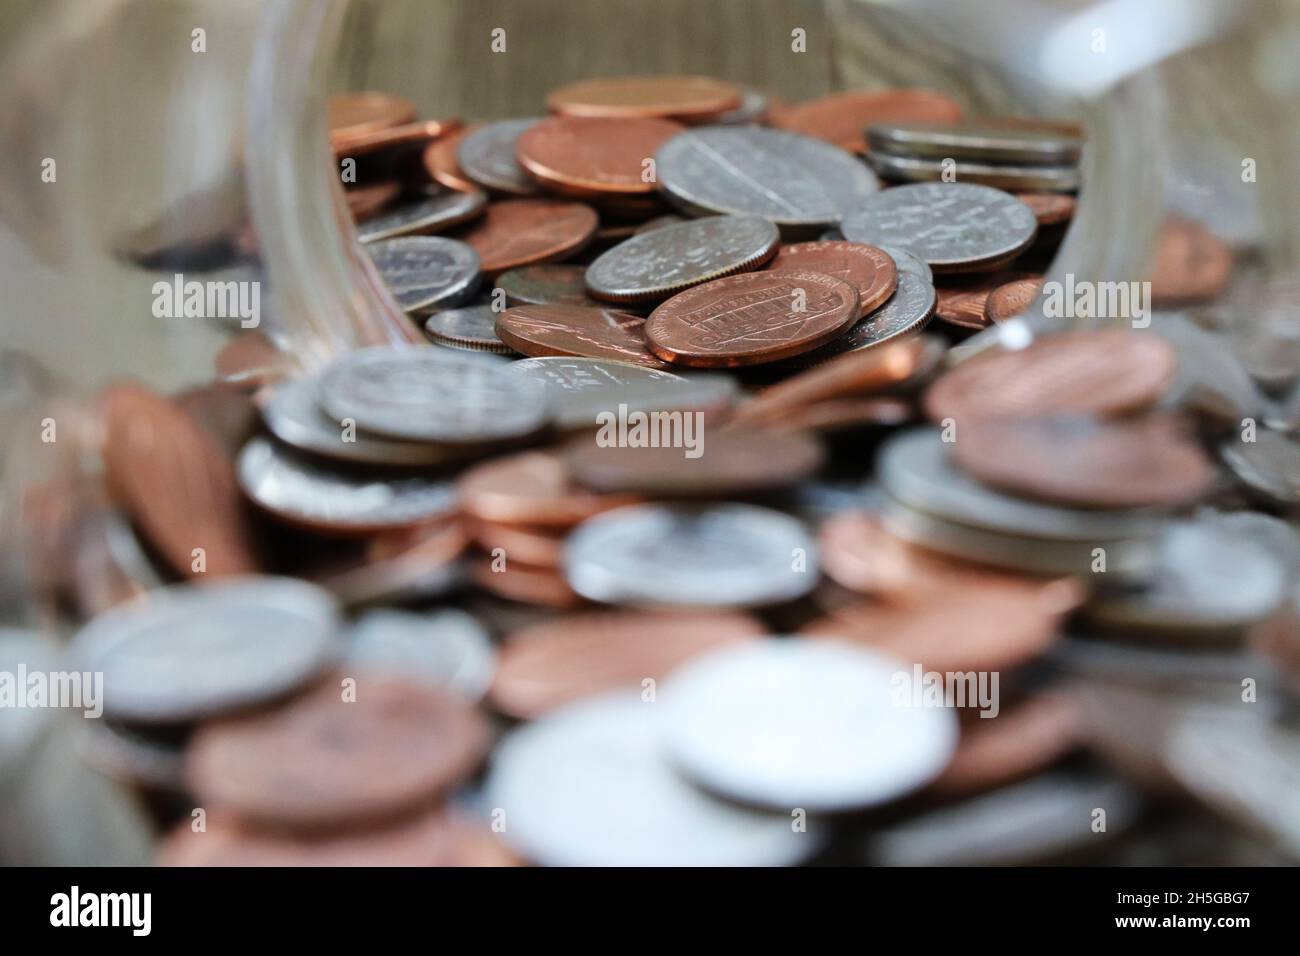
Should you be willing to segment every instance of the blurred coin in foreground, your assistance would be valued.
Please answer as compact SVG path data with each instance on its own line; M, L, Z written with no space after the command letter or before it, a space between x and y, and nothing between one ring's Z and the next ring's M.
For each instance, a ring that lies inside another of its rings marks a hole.
M459 610L447 608L425 613L385 608L366 611L356 620L343 658L350 669L368 673L388 674L423 683L438 689L449 689L471 701L477 701L487 692L495 667L494 654L488 633L473 617Z

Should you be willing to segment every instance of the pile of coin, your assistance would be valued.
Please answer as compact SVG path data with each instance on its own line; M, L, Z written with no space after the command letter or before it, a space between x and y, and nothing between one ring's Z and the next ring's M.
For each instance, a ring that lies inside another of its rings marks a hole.
M1280 761L1300 740L1288 717L1300 680L1297 435L1213 333L1163 313L1146 329L1083 327L968 356L955 349L973 330L1024 313L1040 290L1044 262L1074 208L1080 136L1066 127L965 120L953 99L922 89L841 95L791 107L707 77L592 79L550 93L546 119L419 123L412 105L383 93L346 97L333 112L335 152L367 160L348 194L362 240L397 301L433 344L357 350L307 374L288 375L252 337L237 338L218 360L223 381L174 399L128 384L107 392L100 408L107 494L58 541L99 542L91 568L45 585L82 626L72 649L106 680L105 719L87 754L162 801L162 863L624 864L985 863L1127 859L1151 806L1200 827L1205 807L1225 817L1215 853L1265 859L1252 830L1300 852L1300 826ZM873 173L922 180L913 165L953 156L957 179L884 186ZM1201 733L1216 711L1245 722Z

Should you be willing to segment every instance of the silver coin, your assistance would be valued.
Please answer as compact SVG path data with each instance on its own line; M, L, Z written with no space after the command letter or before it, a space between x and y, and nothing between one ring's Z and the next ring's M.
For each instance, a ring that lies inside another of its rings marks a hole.
M121 604L89 622L74 639L72 651L81 668L104 673L104 714L111 719L140 723L181 723L210 718L269 702L307 683L334 660L339 616L337 601L321 588L287 577L222 578L209 583L176 585L151 592L146 600Z
M861 160L830 144L792 132L758 127L715 126L692 129L673 138L658 149L655 159L659 185L672 201L694 213L713 213L761 216L786 229L817 232L840 221L842 214L879 189L876 177Z
M558 709L508 734L495 750L485 789L485 805L503 811L507 823L501 837L525 858L549 866L790 866L812 855L821 845L820 825L812 818L806 832L795 832L790 815L746 809L708 796L681 778L663 758L656 729L659 706L642 702L639 694L624 691L587 698Z
M555 356L522 359L513 363L512 369L540 383L546 392L558 428L591 428L598 424L597 416L604 412L616 412L621 404L629 411L690 410L718 410L730 405L738 391L734 378L720 374L703 374L687 376L634 364L592 358Z
M1036 218L1027 205L1007 193L989 187L959 183L924 183L896 187L880 192L846 211L840 227L848 241L904 246L926 262L935 273L991 268L1008 261L1031 244L1037 232Z
M1075 167L1047 167L996 165L966 161L936 160L894 156L873 152L867 157L874 171L884 179L897 182L957 182L982 185L1005 190L1045 192L1074 192L1081 187L1080 171Z
M453 483L420 477L400 478L335 471L323 468L265 438L255 437L243 447L236 461L237 478L245 494L262 509L291 524L337 534L369 534L376 531L401 528L450 515L458 503Z
M791 360L802 365L816 364L843 353L876 347L902 337L914 334L924 329L934 315L937 303L937 294L933 285L909 273L899 272L895 292L885 304L862 319L845 333L819 349Z
M741 89L741 104L729 112L721 115L712 121L714 125L730 126L760 124L765 117L769 107L769 98L763 93L755 89L746 87Z
M516 160L516 143L520 135L537 122L536 118L505 120L489 123L469 134L460 142L457 152L457 162L467 177L485 188L515 196L532 196L540 194L541 189Z
M925 707L899 696L899 676L911 678L911 664L881 653L832 640L790 639L753 641L698 657L675 671L659 692L664 747L674 766L705 789L747 804L785 810L802 807L812 812L835 812L881 804L918 788L941 773L957 747L958 725L954 710L943 707Z
M878 246L894 260L898 273L909 273L923 279L927 282L933 283L933 272L925 261L905 247L889 244Z
M351 353L327 370L320 381L318 399L324 411L340 422L351 418L360 429L391 437L426 441L479 442L512 438L536 432L549 421L544 390L533 381L510 372L507 360L494 355L427 348L395 348L379 347Z
M564 567L568 583L579 595L604 603L638 606L687 606L744 607L774 604L800 597L814 587L818 573L816 547L802 522L778 511L750 505L722 504L700 507L641 505L619 508L584 522L570 535L565 546Z
M343 660L351 671L390 673L443 690L449 689L472 702L478 702L486 693L495 672L495 656L488 633L470 614L454 609L443 609L427 613L420 613L385 608L366 611L355 621Z
M950 124L908 123L874 123L866 129L866 139L871 153L880 152L897 156L942 159L973 160L991 164L1014 164L1070 166L1078 163L1083 148L1080 137L1054 131L968 123Z
M488 205L486 195L481 192L467 192L431 186L425 196L389 209L357 225L358 238L364 243L397 237L438 232L465 222L482 214Z
M632 237L600 255L586 270L587 289L598 298L619 302L661 299L703 282L755 268L774 256L780 240L777 228L765 219L753 216L716 216L670 225Z
M367 245L367 249L382 279L403 311L419 315L435 308L457 305L470 299L477 290L480 280L480 260L474 249L462 242L441 237L411 236L401 238L380 240Z
M424 323L425 333L432 341L441 346L469 351L478 351L502 354L514 354L514 350L500 340L495 331L495 320L498 313L488 305L470 305L457 308L442 310L431 315Z
M1300 507L1300 442L1278 432L1260 428L1255 432L1254 441L1246 442L1238 438L1225 442L1220 449L1221 456L1239 480L1265 500L1285 508L1294 509Z

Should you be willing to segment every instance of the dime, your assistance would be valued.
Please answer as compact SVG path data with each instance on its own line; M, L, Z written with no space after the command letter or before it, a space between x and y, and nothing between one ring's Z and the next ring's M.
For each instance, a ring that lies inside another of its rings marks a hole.
M617 302L633 302L662 299L695 285L735 273L756 269L774 255L779 244L779 232L770 222L753 216L720 216L674 224L630 238L599 256L587 269L586 282L589 292L599 298Z
M450 189L469 192L476 192L480 189L474 181L465 176L459 165L457 157L460 143L468 135L480 129L481 125L475 125L464 127L438 139L426 148L422 157L422 162L431 179Z
M1049 191L1074 192L1081 186L1081 173L1075 166L1038 166L991 164L968 160L932 159L900 156L874 150L867 156L871 167L884 180L915 183L956 181L1014 192L1026 191Z
M1116 417L1151 407L1169 389L1177 368L1176 354L1168 342L1157 336L1110 329L1097 331L1069 332L1043 337L1022 350L981 354L950 370L929 389L924 398L925 411L934 420L971 421L982 418L1029 418L1055 415Z
M767 363L807 352L835 338L854 324L859 316L857 290L849 283L820 273L803 271L749 273L730 276L684 291L657 307L645 323L645 336L652 353L673 363L702 367L729 367Z
M763 623L748 615L731 612L660 612L592 611L558 617L516 631L507 637L492 686L491 701L499 712L522 719L533 719L571 701L623 687L640 688L647 678L659 682L688 660L704 652L764 634Z
M865 316L879 308L894 293L897 283L897 270L893 260L888 254L874 246L836 241L815 241L784 245L766 267L766 271L802 271L823 273L847 282L855 287L859 295L859 317Z
M572 533L566 546L565 571L572 588L584 597L604 603L637 606L746 607L780 603L803 595L816 584L816 547L800 522L777 511L749 505L725 504L707 507L630 506L590 519Z
M598 304L587 293L585 279L587 266L540 264L508 270L497 276L496 288L504 291L508 305L593 305Z
M647 322L644 318L610 308L563 305L525 305L508 309L497 316L495 326L498 336L514 350L528 356L575 356L608 359L659 368L666 364L648 349L643 328Z
M497 313L489 305L471 305L459 308L443 310L430 316L424 323L424 330L429 339L438 345L465 350L509 354L515 351L496 334Z
M987 295L985 302L985 318L992 323L999 323L1025 313L1041 292L1045 281L1041 276L1018 279L997 287Z
M355 670L365 674L388 674L418 682L440 690L450 690L473 703L485 695L493 679L495 660L489 634L472 616L462 611L445 607L425 614L385 608L366 611L356 621L344 655L351 674Z
M402 310L409 313L422 314L441 306L452 306L466 301L473 296L479 285L481 264L477 252L465 243L441 237L413 236L370 242L367 249L381 278Z
M492 203L483 218L460 234L461 238L478 253L484 275L490 278L504 271L526 265L563 259L582 248L594 236L599 218L591 208L582 203L547 199L519 199Z
M332 680L277 710L215 722L200 728L191 743L185 776L199 804L223 810L250 824L314 831L346 824L379 823L426 803L472 772L488 748L489 734L484 718L455 696L384 676L358 679L351 698Z
M503 835L514 850L539 864L554 866L587 866L792 865L813 854L821 846L817 822L809 821L809 832L794 833L788 812L770 813L747 809L710 797L683 780L663 757L657 732L660 706L647 706L636 691L617 691L572 703L510 733L495 751L486 786L487 804L503 809L511 822Z
M633 118L654 117L675 119L684 122L705 122L738 107L742 101L740 91L733 85L711 77L660 75L589 79L577 82L551 92L546 100L549 111L569 116L616 118Z
M906 248L898 245L886 244L876 246L888 254L894 260L899 274L910 273L924 280L928 283L933 283L933 272L925 261Z
M320 380L318 398L324 411L340 422L351 418L359 428L389 437L427 441L478 442L517 437L538 431L548 421L544 395L539 386L509 371L509 364L492 356L426 348L377 347L350 353L326 371Z
M992 293L1012 282L1020 281L1027 274L1000 272L956 281L950 280L936 288L937 297L936 316L945 323L960 328L978 330L991 324L987 312L988 299ZM1037 281L1042 282L1041 276Z
M487 204L486 196L481 191L465 192L436 187L429 189L424 197L404 204L368 219L358 230L358 238L366 243L403 236L438 232L474 218L482 214Z
M152 590L147 600L127 602L93 619L74 638L73 653L84 669L104 674L104 715L112 719L141 724L179 724L268 703L307 683L331 662L340 614L335 600L322 589L295 579L251 576L195 585L180 585Z
M1172 217L1161 227L1151 267L1151 302L1158 307L1171 307L1216 299L1223 293L1234 267L1234 257L1231 249L1202 224L1178 217Z
M332 95L328 100L327 112L331 143L344 143L359 136L412 121L417 116L415 104L404 98L381 92L367 91Z
M840 227L846 239L854 242L902 245L926 261L935 272L982 271L993 269L1015 257L1032 243L1038 226L1032 210L1011 195L989 187L959 183L925 183L896 187L867 198L847 209Z
M469 132L457 143L456 158L460 171L473 182L487 189L514 196L534 196L540 191L536 183L519 164L516 157L516 145L519 137L538 121L534 118L504 120L485 124Z
M285 522L309 531L330 534L367 534L443 519L451 515L457 504L454 486L449 482L432 480L423 477L395 478L347 473L321 468L263 438L253 438L238 457L237 468L241 487L257 506Z
M1223 459L1241 481L1265 499L1284 508L1295 508L1300 505L1300 444L1290 437L1274 431L1259 428L1252 441L1228 441L1220 448Z
M897 675L908 671L906 660L833 641L768 640L746 642L702 656L679 669L661 690L662 738L671 761L687 776L710 791L744 803L784 810L797 807L814 812L835 812L882 804L924 785L939 774L953 754L959 733L952 710L898 703Z
M962 119L962 109L954 100L938 92L922 89L897 89L881 91L848 91L828 95L781 110L773 120L775 126L827 141L852 152L863 153L868 148L863 130L875 123L918 121L934 123L956 123Z
M843 353L875 348L892 341L918 333L925 328L935 313L937 298L935 287L922 279L908 273L899 273L895 292L887 302L853 326L849 330L822 347L794 358L788 363L795 368L811 368Z
M968 122L959 123L907 122L876 122L866 129L868 149L896 155L937 159L973 160L996 164L1039 166L1046 165L1070 166L1078 163L1082 149L1082 139L1049 130Z
M594 494L574 485L558 457L543 452L530 452L486 462L468 471L460 478L459 489L463 511L482 520L552 527L568 527L599 513L635 501L631 496L610 496Z
M794 133L758 127L718 127L691 130L668 141L655 156L660 189L675 203L695 214L708 213L761 216L786 230L819 231L839 222L843 211L854 208L878 189L877 179L861 161L828 144Z
M542 120L519 136L516 147L519 161L526 171L550 191L582 198L598 198L608 195L621 196L654 193L655 178L645 178L645 164L662 144L686 128L677 123L655 118L591 118L575 116L556 116Z

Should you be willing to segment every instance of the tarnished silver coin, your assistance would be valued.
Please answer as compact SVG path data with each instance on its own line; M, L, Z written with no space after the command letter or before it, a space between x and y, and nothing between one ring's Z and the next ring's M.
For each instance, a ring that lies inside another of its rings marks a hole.
M1017 191L1072 192L1078 190L1081 184L1081 176L1077 167L995 165L967 160L931 159L899 156L873 151L867 156L871 167L882 179L907 182L947 182L954 178L959 182Z
M776 252L780 239L778 230L770 221L756 216L714 216L666 226L648 233L634 236L601 254L586 270L587 289L597 298L617 302L632 302L662 299L693 286L728 275L753 270L769 260Z
M862 319L845 333L819 349L791 359L792 366L801 367L819 363L842 353L872 348L901 337L917 333L924 329L935 313L937 296L934 285L912 274L900 271L895 292L885 304Z
M424 196L391 208L359 224L357 230L360 241L367 243L390 238L439 232L477 217L486 210L487 198L481 191L467 192L438 187L429 187Z
M935 273L991 269L1008 262L1032 243L1038 226L1031 208L1009 194L989 187L962 183L924 183L895 187L871 196L845 212L840 228L849 241L904 246L928 264Z
M705 789L741 802L789 812L796 807L815 812L835 812L882 804L926 784L943 770L955 750L959 724L952 708L919 706L909 694L901 699L897 687L900 675L910 680L911 664L875 651L832 640L766 639L708 653L680 667L659 691L664 747L674 766Z
M209 583L177 585L149 592L148 599L124 603L93 619L75 638L72 650L81 668L104 675L104 713L108 718L137 723L182 723L208 718L270 702L307 683L335 659L339 611L336 600L325 590L297 579L270 577L220 578Z
M540 194L541 189L516 160L516 143L520 135L537 122L536 118L505 120L489 123L470 133L460 141L457 151L457 161L464 174L470 179L488 189L514 196L531 196Z
M1052 130L964 122L956 124L909 123L874 123L867 128L866 137L870 153L881 152L900 156L981 161L987 163L1071 166L1079 162L1083 143L1079 137Z
M1291 437L1261 427L1255 432L1253 441L1243 441L1237 438L1225 442L1221 447L1221 455L1238 479L1260 496L1272 503L1288 509L1300 508L1300 443Z
M366 247L384 282L403 311L418 315L438 307L457 305L471 299L480 282L480 260L473 248L462 242L441 237L425 236L409 236L369 243Z
M645 366L594 358L553 356L522 359L513 363L512 369L540 383L546 391L556 426L562 428L590 428L599 424L600 413L614 414L623 405L627 411L690 410L707 411L723 409L731 403L737 392L735 380L728 375L706 374L686 376Z
M910 273L932 284L933 280L933 272L925 261L903 246L888 244L878 246L894 260L898 273Z
M758 127L715 126L692 129L671 139L656 152L655 159L660 189L675 203L695 214L758 215L789 231L815 233L839 222L844 211L854 208L879 188L875 175L859 159L833 145L792 132Z
M598 304L588 295L585 281L586 267L579 265L549 264L537 264L509 270L498 275L495 281L495 288L503 290L508 305L550 305L554 304L586 306Z
M392 674L442 690L448 689L473 702L480 700L490 686L495 669L495 657L489 634L474 617L462 611L448 608L422 613L382 608L363 612L354 625L343 656L350 672Z
M800 597L815 586L818 573L816 545L804 525L795 518L767 508L735 503L701 507L642 505L619 508L584 522L567 538L563 565L569 585L580 595L603 603L638 606L681 606L744 607L774 604Z
M518 437L537 431L548 422L545 391L533 381L509 371L509 362L495 355L428 348L397 348L379 347L352 352L326 371L320 381L318 399L323 409L340 423L349 418L361 429L390 437L414 440L472 443Z
M328 534L365 534L415 525L449 516L458 504L454 483L421 477L385 477L328 470L262 437L250 439L239 454L236 465L237 478L243 491L257 506L292 525Z
M507 735L494 752L485 790L485 805L501 809L509 822L501 836L518 854L539 864L554 866L776 866L796 864L818 850L824 841L817 819L809 820L806 832L795 832L789 814L751 810L709 796L682 778L665 760L657 731L660 706L643 702L639 693L622 691L583 699L557 709Z
M469 305L462 307L438 311L425 320L424 329L428 338L438 345L469 351L477 351L501 354L511 354L515 351L500 339L495 330L496 312L488 305Z

